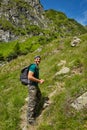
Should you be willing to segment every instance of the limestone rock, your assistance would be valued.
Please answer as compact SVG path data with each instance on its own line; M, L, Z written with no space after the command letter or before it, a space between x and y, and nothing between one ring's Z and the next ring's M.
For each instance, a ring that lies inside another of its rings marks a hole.
M63 67L60 71L55 74L55 76L62 74L64 74L69 73L70 69L67 67Z
M71 44L72 47L77 46L81 41L81 39L77 37L74 37L70 44Z
M71 105L71 106L77 110L79 110L83 108L87 105L87 92L77 98Z
M17 33L21 34L25 32L23 31L22 33L22 30L26 30L26 28L28 28L32 25L36 25L41 28L46 28L47 26L47 21L44 15L44 11L43 7L40 2L40 0L22 0L18 1L6 0L1 0L0 5L0 22L1 20L0 26L0 30L4 33L0 33L0 41L4 41L7 42L11 40L14 40L14 36L16 39L18 35ZM31 35L32 32L31 32L27 35ZM2 23L5 22L4 24ZM33 33L32 35L34 35ZM20 30L21 29L21 32Z

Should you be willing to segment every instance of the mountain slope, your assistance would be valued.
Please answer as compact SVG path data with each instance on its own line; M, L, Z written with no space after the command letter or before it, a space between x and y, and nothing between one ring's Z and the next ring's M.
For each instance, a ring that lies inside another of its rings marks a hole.
M0 129L3 130L9 129L10 130L20 130L20 123L21 109L22 107L25 103L25 99L28 95L28 92L27 87L21 85L19 78L20 72L21 69L25 66L33 62L33 57L36 55L40 54L42 58L42 61L40 65L40 77L45 79L45 83L42 85L40 87L43 96L51 96L52 104L44 111L40 124L36 126L36 130L52 130L56 129L63 130L78 130L78 129L82 130L86 130L87 128L87 124L86 105L82 110L78 111L71 107L71 103L79 96L86 92L87 90L86 83L87 85L87 78L86 80L87 74L87 64L86 60L87 50L87 34L80 36L81 42L78 46L74 47L71 47L70 43L72 39L71 37L62 39L63 38L54 40L51 42L40 47L35 51L26 55L27 56L21 56L14 60L2 66L0 66ZM59 74L61 73L59 73L62 68L67 68L70 70L66 73ZM53 91L55 93L52 95Z
M17 39L21 36L25 36L30 37L39 35L43 35L47 36L47 35L51 37L53 35L54 37L61 36L59 37L64 37L72 35L79 35L87 32L87 29L83 26L75 21L75 20L67 18L67 16L63 13L58 11L52 10L45 11L39 0L6 0L1 0L0 7L0 42L4 41L5 42L6 42Z
M84 26L83 26L73 19L68 18L63 12L61 12L54 10L47 10L46 13L47 18L51 21L50 26L54 32L56 32L62 36L62 37L72 35L72 36L76 35L80 35L87 32L87 31Z

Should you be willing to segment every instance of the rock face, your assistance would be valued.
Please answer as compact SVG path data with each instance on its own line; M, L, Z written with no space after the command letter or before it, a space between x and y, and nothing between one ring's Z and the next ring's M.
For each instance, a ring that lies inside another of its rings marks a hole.
M85 28L81 25L76 22L75 20L71 20L67 18L67 17L64 13L53 10L44 10L42 4L41 6L40 0L0 0L0 42L6 42L17 39L19 37L25 35L29 37L39 35L46 35L47 37L47 33L49 33L48 36L53 37L61 36L62 37L66 37L67 35L67 34L75 36L79 34L79 35L87 32L86 28ZM73 44L70 46L75 46L74 43L70 43Z
M47 23L44 16L44 11L42 5L41 5L39 0L13 0L15 1L11 0L0 0L0 30L1 34L0 37L0 41L6 41L6 42L10 40L15 38L18 34L20 31L20 29L22 34L23 33L25 32L22 32L22 29L28 30L29 32L29 27L32 25L36 25L42 28L45 28L47 25ZM16 31L16 35L15 33Z

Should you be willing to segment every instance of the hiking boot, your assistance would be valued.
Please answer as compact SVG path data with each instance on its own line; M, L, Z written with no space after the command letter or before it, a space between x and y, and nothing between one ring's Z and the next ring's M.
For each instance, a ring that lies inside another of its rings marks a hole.
M36 120L35 119L31 119L31 121L29 118L28 123L29 124L35 126L33 125L37 125Z
M36 126L37 124L35 120L34 121L30 121L29 124L33 126Z
M44 102L43 109L47 108L51 103L52 102L48 99L50 98L46 98L46 100Z
M47 108L49 105L48 101L47 103L46 101L43 106L43 109Z

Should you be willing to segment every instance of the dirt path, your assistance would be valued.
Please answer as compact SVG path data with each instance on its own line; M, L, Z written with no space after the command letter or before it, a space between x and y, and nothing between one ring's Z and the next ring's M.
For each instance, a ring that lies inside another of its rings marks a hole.
M63 91L64 89L63 84L56 83L56 87L52 93L50 93L48 97L49 97L49 106L44 109L43 110L41 114L36 120L36 125L34 126L28 125L27 127L27 120L26 115L28 102L26 100L25 104L21 109L21 118L20 116L21 120L20 124L21 130L37 130L37 126L38 128L39 126L43 120L43 115L44 113L49 107L52 103L52 97L57 94ZM28 100L27 97L26 99Z
M36 125L35 126L27 125L27 117L26 119L27 115L26 117L27 112L26 114L27 110L27 105L28 105L26 101L25 105L21 108L21 114L22 112L20 119L21 117L21 123L20 124L21 130L37 130L37 128L40 124L42 121L43 116L42 116L44 112L46 109L43 109L43 110L41 114L36 120ZM51 105L51 101L49 101L50 106Z

